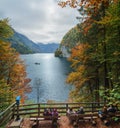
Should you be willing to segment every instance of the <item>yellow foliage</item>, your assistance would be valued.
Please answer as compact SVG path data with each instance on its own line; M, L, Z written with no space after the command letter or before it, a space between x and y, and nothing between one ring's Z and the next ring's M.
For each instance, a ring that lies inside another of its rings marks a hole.
M72 65L71 65L74 70L74 71L69 74L66 80L66 82L71 84L74 85L75 89L70 93L70 95L73 99L74 100L76 99L80 101L80 99L83 99L83 97L79 98L80 94L79 95L81 88L82 88L87 85L88 85L89 82L91 78L89 77L88 72L92 71L88 68L92 68L88 66L88 63L91 58L90 59L91 55L88 52L90 48L91 48L89 44L85 43L82 44L79 44L79 45L72 49L72 53L69 59L72 63Z
M25 66L23 62L20 58L19 53L17 53L14 49L10 47L10 44L2 41L0 41L0 70L1 74L0 72L0 80L4 79L6 83L6 85L10 85L8 86L10 91L13 92L13 97L18 96L16 95L21 95L22 99L23 102L25 95L24 97L25 93L25 92L29 92L29 84L27 84L31 81L28 80L27 82L26 79L27 79L26 76L27 75L25 70ZM1 86L0 85L0 90L2 90ZM8 90L7 93L9 93ZM13 99L15 99L14 97Z
M86 42L85 44L81 44L72 49L72 53L70 58L69 59L72 63L72 67L75 68L76 68L77 65L81 63L81 64L86 63L86 62L89 58L88 54L86 57L86 53L87 51L90 47Z

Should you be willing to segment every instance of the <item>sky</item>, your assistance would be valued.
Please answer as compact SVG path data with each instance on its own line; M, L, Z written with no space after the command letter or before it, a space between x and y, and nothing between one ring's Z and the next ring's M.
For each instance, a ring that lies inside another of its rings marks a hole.
M31 40L35 42L35 43L39 42L46 43L52 43L50 42L60 43L64 35L73 27L78 23L78 20L75 18L80 15L76 9L69 8L71 7L62 8L59 6L58 5L58 0L0 0L0 19L7 18L9 18L9 24L18 32L25 35L26 36Z

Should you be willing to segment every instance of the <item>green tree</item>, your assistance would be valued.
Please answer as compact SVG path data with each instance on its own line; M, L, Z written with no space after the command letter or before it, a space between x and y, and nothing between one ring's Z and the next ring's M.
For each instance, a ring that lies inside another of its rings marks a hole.
M80 53L81 55L82 51L82 50L75 47L76 51L72 52L71 56L72 66L74 66L74 72L71 73L68 77L68 82L69 82L75 85L75 89L71 92L79 99L81 91L81 90L86 89L87 86L88 92L91 91L92 97L92 101L98 101L100 100L99 93L97 93L100 89L104 87L106 94L105 93L106 97L108 92L107 90L109 90L109 92L113 91L116 96L118 93L117 89L115 89L117 85L119 85L120 81L120 74L119 70L120 66L120 35L120 17L119 19L120 10L119 5L120 7L120 1L118 0L110 1L102 0L98 1L94 0L93 1L89 0L89 1L84 0L79 3L79 4L74 1L74 0L70 2L66 1L61 3L62 5L60 6L65 6L68 4L72 7L80 6L80 13L82 12L85 17L86 17L83 22L79 25L80 30L79 39L79 43L77 42L75 43L81 45L86 43L90 46L86 49L85 48L84 57L86 58L90 58L84 62L84 58L81 59Z
M7 17L6 19L0 20L0 40L3 40L13 35L13 31L10 25L9 26L9 21Z

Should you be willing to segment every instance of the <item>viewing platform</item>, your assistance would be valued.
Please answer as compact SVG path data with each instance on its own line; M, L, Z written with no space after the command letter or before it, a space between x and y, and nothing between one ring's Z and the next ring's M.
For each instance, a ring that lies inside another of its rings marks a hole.
M79 126L82 124L87 125L88 123L91 127L94 125L98 125L100 121L102 125L105 125L105 122L101 120L101 119L98 114L98 111L102 110L103 106L105 106L105 104L104 103L90 102L81 102L79 103L48 103L30 104L18 104L14 103L5 110L4 112L0 113L0 128L2 128L2 126L5 126L5 128L28 128L26 127L33 128L33 127L40 128L45 128L43 127L49 128L49 127L51 128L54 122L54 116L50 116L49 119L46 119L46 116L43 114L45 109L49 109L48 108L52 110L55 109L57 110L59 115L58 114L57 121L57 126L60 125L60 121L64 118L65 118L69 119L70 123L73 127L79 128ZM67 110L70 108L72 108L75 112L82 106L84 109L84 114L79 114L75 113L70 115L67 114ZM112 118L120 119L120 111L118 111L113 115L111 115L106 118L108 122L112 125L113 121ZM115 127L111 127L113 128L117 128L117 126ZM115 124L117 121L116 119ZM119 123L116 124L119 125ZM83 128L81 126L80 128ZM119 107L120 109L120 106L118 106ZM26 126L27 125L29 126ZM119 128L120 126L118 127Z

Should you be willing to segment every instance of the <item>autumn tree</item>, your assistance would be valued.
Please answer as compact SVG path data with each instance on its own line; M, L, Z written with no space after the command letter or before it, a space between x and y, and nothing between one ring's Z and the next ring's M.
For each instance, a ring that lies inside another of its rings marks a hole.
M7 42L6 44L5 39L11 35L12 31L10 28L10 27L6 20L1 20L0 23L1 23L0 26L1 33L0 36L0 103L3 107L7 105L5 104L9 104L14 101L16 96L19 95L21 96L22 102L24 101L26 97L25 94L26 92L30 92L31 89L29 85L30 79L28 78L27 77L26 71L24 63L21 59L19 53L16 52L15 49L11 48L11 47L10 43Z
M83 60L79 59L82 58L79 56L81 52L82 57L83 50L76 48L74 48L79 50L73 50L71 55L71 59L69 60L74 60L72 65L78 65L75 67L75 71L68 76L68 82L69 82L75 85L75 88L74 95L79 97L79 95L81 91L81 85L79 80L84 81L82 84L82 87L88 85L88 81L92 80L92 90L96 92L95 97L98 97L98 102L99 100L99 95L97 95L98 92L101 87L104 87L105 90L110 90L115 88L115 81L117 86L119 83L119 76L120 76L118 68L120 68L119 65L120 60L119 59L119 55L120 50L119 46L120 40L120 18L119 20L120 9L119 11L120 1L118 0L83 0L79 1L75 0L69 0L58 3L60 6L64 7L68 5L74 8L79 7L79 9L80 15L84 16L84 20L82 22L80 26L80 33L84 36L80 36L83 38L80 38L80 44L85 42L90 46L85 50L89 51L86 53L85 51L85 56L90 58L86 60L86 63L83 63L84 59ZM82 68L80 72L78 67L82 67ZM91 76L92 79L88 79L88 76ZM76 62L76 58L80 58L77 60ZM90 88L90 83L89 85L89 90ZM83 78L80 76L84 76ZM85 81L87 81L87 85L86 83ZM77 85L76 87L76 83L78 83ZM81 44L79 45L82 46ZM88 67L90 68L85 68ZM110 91L105 91L108 92Z
M81 43L81 44L76 46L76 47L72 49L72 53L70 58L69 59L72 63L71 67L73 68L73 72L72 72L68 75L67 82L74 85L75 87L73 91L71 92L71 96L74 101L84 101L86 97L89 101L90 100L92 91L90 91L89 92L88 94L88 89L89 91L90 89L91 83L92 82L91 77L93 77L88 75L88 70L90 70L90 65L87 64L89 60L89 56L87 56L87 53L90 46L88 45L90 44L85 43ZM86 91L87 89L87 93L86 95ZM90 74L90 71L89 72Z

